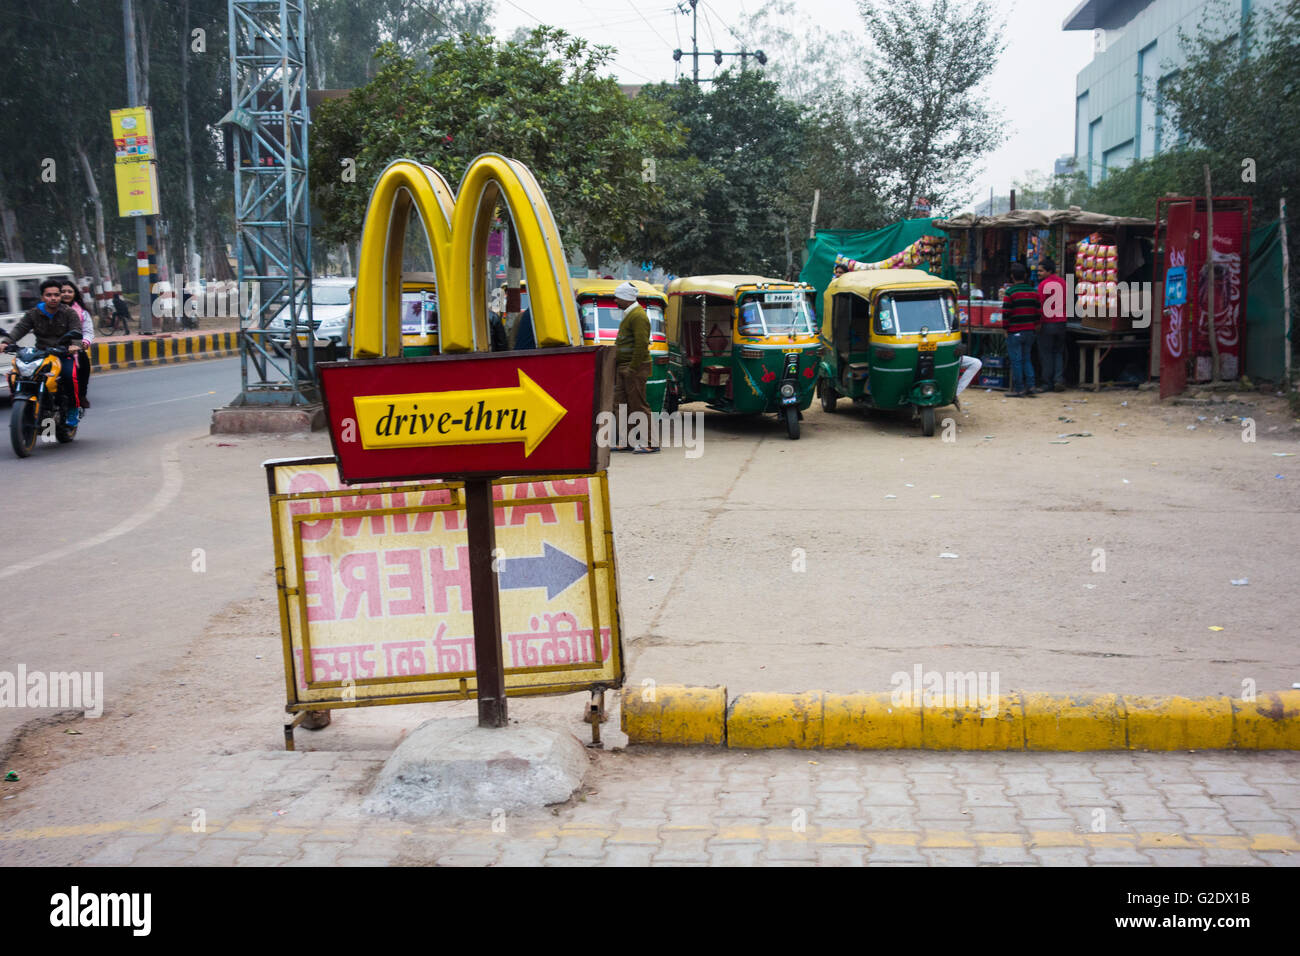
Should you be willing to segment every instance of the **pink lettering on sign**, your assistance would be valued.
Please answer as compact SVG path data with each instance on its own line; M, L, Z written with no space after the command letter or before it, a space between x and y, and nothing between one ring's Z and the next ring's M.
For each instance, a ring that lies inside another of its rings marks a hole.
M433 591L433 608L435 613L447 613L449 609L448 589L457 588L460 611L472 611L472 601L470 583L469 554L468 544L455 548L455 564L450 568L446 567L443 547L429 548L430 575Z
M382 645L385 656L386 676L398 676L427 673L427 664L424 651L425 641L416 639L415 641L389 642Z
M310 472L300 472L291 477L288 494L307 492L323 492L332 490L321 475ZM328 535L332 526L332 518L306 522L301 522L300 529L303 540L318 540ZM333 511L333 498L319 499L319 508L315 508L312 501L302 501L290 502L289 507L290 513L295 515L312 513L314 511Z
M587 662L596 663L592 628L578 628L576 616L568 612L542 614L546 624L546 630L539 630L539 617L533 616L530 620L531 631L505 635L509 644L512 667L532 667ZM602 628L601 661L608 659L610 651L610 628Z
M312 682L369 679L375 677L377 663L368 656L377 649L373 644L343 645L312 649ZM303 674L303 653L301 648L296 648L298 683L301 688L306 689L307 684Z
M432 642L435 653L435 665L437 673L454 673L475 670L474 637L446 638L447 625L440 623L436 634Z
M385 564L387 568L402 567L406 569L404 573L390 573L387 580L390 596L388 607L388 615L393 616L424 614L426 610L426 598L421 563L421 551L413 548L388 551L384 552ZM406 598L396 599L391 595L391 591L397 588L405 588L408 594Z
M303 557L303 594L307 609L307 621L332 621L336 619L336 608L330 555Z
M345 590L343 605L339 616L341 620L352 620L357 617L363 598L366 604L366 616L372 618L383 617L383 610L378 558L378 551L349 553L340 559L338 571Z

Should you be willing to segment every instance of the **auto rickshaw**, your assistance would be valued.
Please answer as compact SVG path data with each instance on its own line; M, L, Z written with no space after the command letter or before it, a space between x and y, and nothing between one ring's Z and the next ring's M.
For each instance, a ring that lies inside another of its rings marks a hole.
M822 355L816 382L823 409L833 413L841 397L871 408L890 409L913 408L925 437L934 435L937 407L953 404L960 368L961 344L956 304L957 285L920 270L895 269L849 272L833 280L824 294L821 333Z
M666 409L674 412L679 404L700 401L723 413L746 415L773 413L784 420L789 438L799 439L801 411L810 407L815 388L819 350L811 299L813 291L807 284L747 275L719 275L678 278L668 286L667 336L669 352Z
M614 292L625 280L572 278L572 284L577 301L585 345L614 345L623 314L614 297ZM629 280L637 290L639 303L646 311L650 324L650 343L651 374L646 384L646 399L652 414L663 411L667 381L668 349L664 316L668 299L650 284L637 280Z
M439 351L436 281L433 273L425 272L403 273L402 280L401 308L402 352L403 357L437 355ZM350 312L347 324L346 337L349 356L352 348L352 319L355 312ZM350 297L354 294L354 289L349 292Z

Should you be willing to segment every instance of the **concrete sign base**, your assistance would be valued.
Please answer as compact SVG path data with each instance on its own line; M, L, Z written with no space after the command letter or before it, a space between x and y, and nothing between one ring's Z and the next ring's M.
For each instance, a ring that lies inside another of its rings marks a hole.
M581 785L590 760L584 746L574 735L541 727L516 725L498 729L480 728L474 718L426 720L399 745L385 764L363 806L368 812L411 818L438 816L490 816L566 802Z

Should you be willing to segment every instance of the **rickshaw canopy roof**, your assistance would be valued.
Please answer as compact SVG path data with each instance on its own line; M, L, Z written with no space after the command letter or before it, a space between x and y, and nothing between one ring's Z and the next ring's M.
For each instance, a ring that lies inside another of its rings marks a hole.
M693 295L702 294L735 299L738 288L766 283L795 288L799 283L753 275L735 274L737 275L718 275L683 277L675 280L668 287L668 295Z
M647 298L656 300L666 304L666 295L654 286L641 280L629 280L586 278L574 278L570 279L575 296L583 296L593 295L602 296L613 296L615 290L625 282L629 282L636 288L639 299Z
M910 269L871 270L851 271L837 278L828 286L826 296L838 293L851 293L867 298L880 289L893 288L902 290L931 288L956 290L956 283L935 276L923 270Z
M431 272L403 272L402 277L403 291L420 291L426 287L431 289L436 287L436 275Z
M909 269L851 271L833 280L824 293L822 316L823 336L831 337L831 324L833 313L833 297L837 294L853 294L869 301L876 292L885 290L896 291L923 291L928 289L957 292L957 286L955 282L937 277L923 270Z

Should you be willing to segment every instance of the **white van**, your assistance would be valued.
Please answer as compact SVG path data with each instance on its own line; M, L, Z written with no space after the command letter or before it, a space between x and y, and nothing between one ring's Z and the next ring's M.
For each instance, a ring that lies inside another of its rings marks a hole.
M73 279L72 271L68 266L43 263L0 263L0 329L7 335L26 311L36 306L41 300L39 289L41 283L48 278L62 279Z

